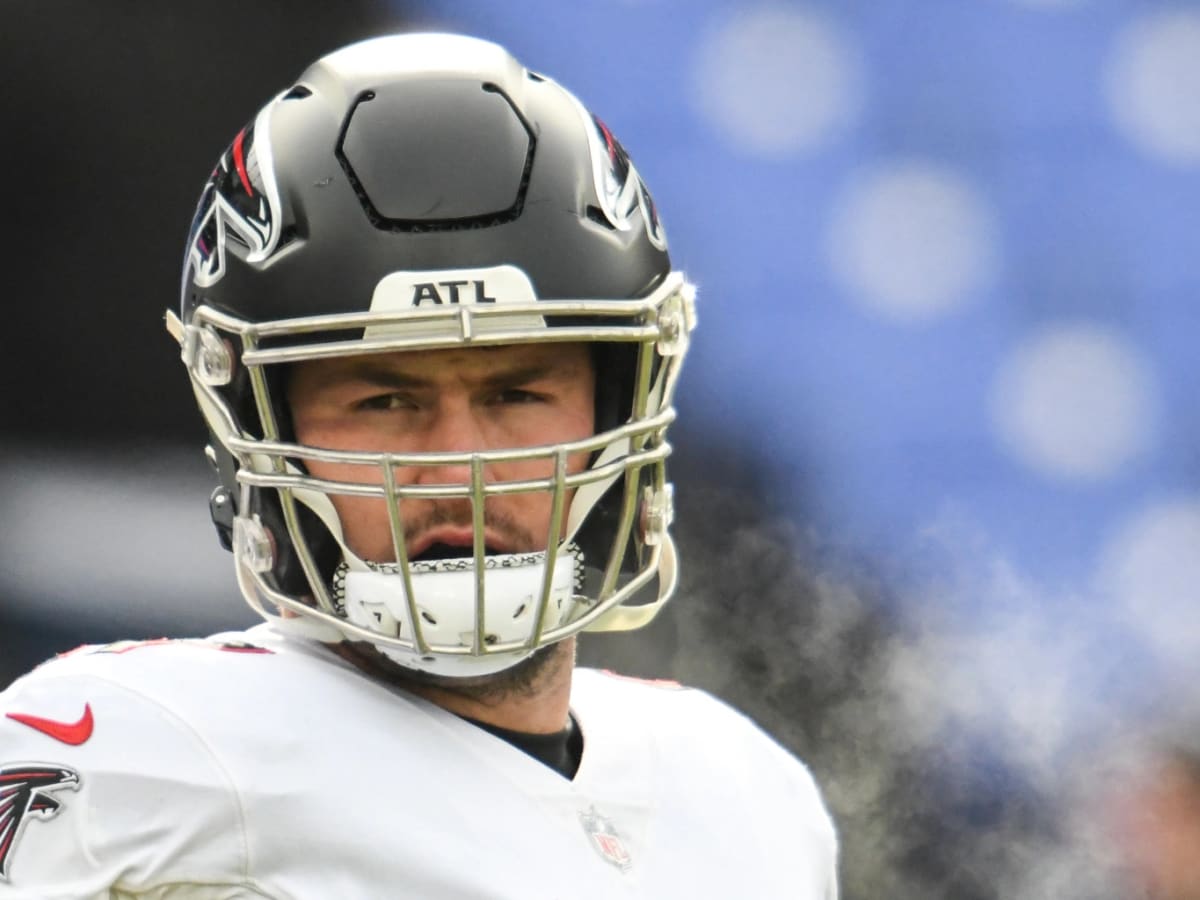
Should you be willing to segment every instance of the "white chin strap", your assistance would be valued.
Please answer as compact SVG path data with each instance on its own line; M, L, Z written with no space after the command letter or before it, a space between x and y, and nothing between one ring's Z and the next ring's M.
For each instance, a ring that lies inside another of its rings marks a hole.
M350 622L385 636L413 641L418 632L429 646L470 650L476 645L476 570L474 558L461 558L432 562L416 562L409 564L413 596L410 604L401 570L396 564L370 565L369 571L352 571L343 564L334 577L334 599ZM486 558L482 584L485 598L484 647L526 641L537 631L538 607L543 588L545 552L490 556ZM380 644L378 650L396 663L430 673L454 676L490 674L510 667L534 652L529 648L477 656L446 652L423 654ZM566 621L575 606L574 599L582 577L582 558L573 547L561 550L556 559L543 629L555 628Z

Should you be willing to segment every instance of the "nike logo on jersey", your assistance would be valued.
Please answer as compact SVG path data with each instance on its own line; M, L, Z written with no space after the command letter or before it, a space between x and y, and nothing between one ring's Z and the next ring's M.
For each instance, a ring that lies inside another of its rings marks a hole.
M82 717L76 723L64 722L18 713L8 713L7 718L29 727L63 743L73 746L81 745L91 738L94 728L94 721L90 704L86 704Z
M31 819L49 820L59 812L62 804L49 794L62 789L79 790L80 780L76 771L55 764L21 763L0 769L0 883L7 882L11 858L24 826Z

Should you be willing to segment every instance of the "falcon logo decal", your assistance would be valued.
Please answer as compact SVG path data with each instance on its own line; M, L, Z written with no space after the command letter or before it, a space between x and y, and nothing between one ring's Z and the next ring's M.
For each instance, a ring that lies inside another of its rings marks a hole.
M589 141L596 193L601 202L601 211L608 224L617 231L628 231L633 225L633 217L641 215L649 241L660 250L667 250L667 240L653 200L626 151L605 124L576 101L576 107L584 121Z
M204 190L193 222L188 244L188 255L196 286L207 287L219 281L226 272L226 256L232 241L238 255L250 263L262 262L271 256L277 247L281 230L280 204L269 139L269 108L262 111L253 123L241 131L220 159Z
M78 790L81 781L74 770L53 764L29 763L11 765L0 769L0 882L7 882L9 867L13 852L25 826L32 816L44 820L52 818L60 811L61 803L50 794L65 789Z

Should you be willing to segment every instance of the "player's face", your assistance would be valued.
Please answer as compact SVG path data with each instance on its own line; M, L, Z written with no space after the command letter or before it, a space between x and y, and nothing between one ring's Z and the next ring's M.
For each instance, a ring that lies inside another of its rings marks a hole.
M401 352L312 361L296 365L289 376L288 397L297 439L304 444L329 449L395 453L466 452L519 448L584 439L594 433L594 365L586 344L533 344L483 348ZM473 544L472 510L468 498L404 499L399 508L405 527L405 550L410 559L471 555ZM546 549L553 497L548 491L490 496L484 509L488 552L509 553ZM360 557L377 563L395 560L386 500L333 494L349 548ZM397 467L394 474L398 485L462 484L471 482L470 466ZM487 483L538 479L553 476L553 460L496 462L483 471ZM309 461L309 472L317 478L344 482L381 481L381 472L368 476L364 466ZM585 470L589 454L580 452L569 459L569 472Z

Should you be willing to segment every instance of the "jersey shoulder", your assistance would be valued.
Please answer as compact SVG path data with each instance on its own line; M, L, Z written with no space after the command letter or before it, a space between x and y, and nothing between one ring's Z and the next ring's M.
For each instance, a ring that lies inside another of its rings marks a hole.
M321 681L307 670L320 670L320 664L267 633L256 630L199 639L132 641L81 647L50 660L14 682L0 694L0 730L5 755L11 757L19 747L51 740L85 756L105 770L138 766L138 749L169 735L195 743L199 749L219 745L223 734L236 734L271 706L263 701L277 686Z
M806 764L779 743L748 716L708 692L672 681L632 678L601 670L579 669L571 700L585 726L588 720L611 723L611 729L635 730L651 736L659 754L679 770L719 772L726 782L748 792L747 796L786 796L794 808L810 810L814 826L832 833L832 825L814 778Z
M78 649L40 666L0 694L0 795L10 802L0 804L0 897L6 885L20 896L108 896L108 888L120 884L148 885L192 871L203 871L236 885L244 879L244 842L239 801L224 764L182 700L188 690L215 678L202 660L216 658L267 658L251 640L130 642Z
M248 674L266 677L297 667L297 654L268 629L256 628L246 632L230 632L203 638L167 638L121 641L107 644L85 645L52 658L15 681L0 697L12 697L31 690L70 694L103 684L113 688L122 688L131 696L137 695L149 702L171 707L198 694L211 694L224 690L244 692Z
M136 768L139 748L172 733L186 736L195 732L191 722L197 712L220 698L231 698L243 694L250 675L262 675L276 651L265 642L242 632L206 639L127 641L104 645L85 645L44 663L0 692L0 732L3 755L10 758L22 747L34 753L43 747L57 745L57 752L85 758L103 768Z
M724 701L701 689L684 685L674 680L637 678L606 670L578 669L572 699L582 705L597 708L612 708L625 717L636 714L653 720L655 733L670 734L677 732L683 737L693 737L700 733L709 733L714 737L723 736L755 746L772 746L785 753L774 740L747 716Z
M256 629L249 632L230 632L202 638L160 638L123 640L105 644L86 644L57 655L36 667L20 681L30 677L49 677L75 673L118 676L123 670L126 675L134 674L153 657L170 659L173 664L183 664L198 651L219 652L252 655L270 655L276 652L270 645L275 643Z
M736 834L762 857L762 866L778 868L777 851L796 861L796 877L811 885L812 894L798 889L797 896L836 897L837 830L810 769L743 713L705 691L668 682L638 680L592 670L578 669L572 702L585 736L585 755L596 750L613 769L628 768L630 758L651 760L661 808L712 836Z

